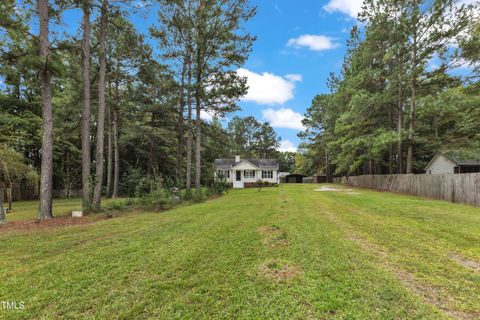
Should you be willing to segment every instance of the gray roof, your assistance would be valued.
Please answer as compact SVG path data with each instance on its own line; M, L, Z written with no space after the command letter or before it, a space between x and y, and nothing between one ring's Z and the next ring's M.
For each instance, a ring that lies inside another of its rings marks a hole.
M443 152L445 153L440 153L442 154L449 159L455 163L455 164L465 166L475 166L480 165L480 161L472 159L466 159L465 157L461 157L461 156L453 152Z
M246 159L240 159L240 163L241 162L245 160L260 168L266 168L264 167L272 168L276 168L278 167L278 163L276 159L253 159L250 158ZM238 164L238 163L235 162L235 159L215 159L215 166L218 167L227 168L231 168Z

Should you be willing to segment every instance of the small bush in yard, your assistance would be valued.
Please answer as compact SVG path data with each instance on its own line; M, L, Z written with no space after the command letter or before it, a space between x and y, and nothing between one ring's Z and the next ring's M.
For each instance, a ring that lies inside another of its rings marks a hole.
M197 203L202 202L207 200L207 195L204 189L200 189L199 191L194 191L192 197L193 202Z
M261 191L263 187L267 186L268 182L262 180L258 180L256 183L257 188L258 186L258 191Z
M225 193L231 185L223 181L212 184L212 187L207 189L203 188L199 191L193 190L182 190L173 184L165 184L163 188L159 188L139 197L136 201L136 204L140 206L157 210L169 209L183 202L190 201L198 203L206 201L210 196L221 195Z
M164 209L168 209L180 201L173 200L169 193L164 189L159 189L149 193L149 194L142 197L137 200L138 204L142 206L148 207L157 210Z
M192 200L193 196L193 193L191 189L185 189L180 192L180 196L182 200L187 201L188 201Z
M108 211L115 210L119 210L129 205L129 201L127 200L112 200L108 202L106 207Z
M210 196L221 195L225 194L223 193L228 193L228 191L231 187L231 184L226 181L227 180L221 179L223 180L215 181L214 181L211 187L212 188L209 188L208 192Z

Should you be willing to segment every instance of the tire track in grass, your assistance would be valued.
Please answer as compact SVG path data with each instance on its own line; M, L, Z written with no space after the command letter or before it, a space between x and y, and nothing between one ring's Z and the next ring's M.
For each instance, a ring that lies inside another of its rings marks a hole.
M294 263L286 260L273 257L278 250L286 247L289 245L288 234L277 222L257 228L257 232L260 233L262 245L268 249L272 257L264 262L260 266L259 271L259 275L263 278L269 279L277 283L289 281L300 276L302 272L301 267ZM278 211L277 213L279 220L283 220L282 215L288 201L284 189L281 188L278 195Z
M344 232L334 223L317 210L318 206L307 185L296 188L288 187L289 212L283 211L287 227L297 236L293 236L291 245L297 252L292 253L305 265L304 282L301 283L307 287L305 292L299 292L299 296L294 299L308 310L304 318L311 319L447 319L441 311L410 294L401 285L389 272L371 261L369 253L362 250L355 249L356 245L346 238Z
M480 262L470 259L466 258L462 255L457 253L450 253L449 258L458 264L469 270L470 270L476 273L480 273Z
M358 245L361 249L374 255L377 263L386 270L393 274L402 284L406 288L427 303L434 306L448 316L455 319L470 320L480 319L480 312L466 312L457 310L451 307L452 299L446 299L440 295L437 288L427 283L418 281L414 274L402 269L388 261L388 251L383 247L372 242L355 232L352 227L343 221L328 208L323 207L322 209L327 209L322 211L327 219L336 225L345 235L348 239Z
M429 205L424 204L421 208L409 207L409 214L404 218L404 200L408 205L411 201L395 194L390 195L386 200L381 200L384 195L374 191L368 191L368 197L363 202L358 198L342 197L335 195L327 198L325 202L328 208L339 215L345 223L351 226L357 232L362 229L368 239L385 246L391 253L390 260L394 264L406 268L418 279L426 279L427 284L431 284L444 301L450 301L450 309L459 310L467 314L475 314L474 319L480 319L478 299L471 297L480 297L480 282L478 282L478 260L461 252L467 249L451 239L452 235L461 235L460 230L470 223L469 210L465 215L468 219L464 220L464 216L458 216L459 220L457 227L448 229L442 225L444 218L435 219L436 210L432 212L424 211L437 205L436 200L430 200ZM417 222L425 215L430 216L428 221ZM472 248L478 241L472 241L468 249ZM456 205L452 209L459 210L463 205ZM448 215L452 208L445 210ZM395 201L395 205L390 204Z

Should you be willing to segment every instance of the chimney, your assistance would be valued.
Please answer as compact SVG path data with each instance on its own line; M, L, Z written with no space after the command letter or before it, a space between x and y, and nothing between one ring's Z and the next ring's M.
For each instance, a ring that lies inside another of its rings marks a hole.
M235 161L236 163L240 162L240 156L238 155L235 156Z

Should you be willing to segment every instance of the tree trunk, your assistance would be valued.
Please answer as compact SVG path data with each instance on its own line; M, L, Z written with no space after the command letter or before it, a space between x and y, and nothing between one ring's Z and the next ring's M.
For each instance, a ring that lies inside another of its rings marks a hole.
M191 61L189 61L188 68L188 77L187 100L188 116L187 123L188 121L187 140L187 158L186 179L186 187L189 191L191 188L192 164L192 152L193 144L192 111L192 80Z
M114 198L118 197L118 191L120 175L120 160L119 156L118 135L118 111L120 106L119 101L120 101L119 96L119 86L118 81L115 83L116 97L116 106L113 111L113 138L114 160L114 169L113 190L112 197Z
M110 104L109 108L108 117L108 150L107 171L107 188L106 192L107 198L111 196L112 185L113 175L113 131L112 125L113 117L112 105Z
M101 9L99 39L99 62L100 66L99 69L98 92L98 110L97 129L96 152L96 171L95 176L96 178L93 199L93 208L95 211L99 211L101 207L101 201L103 182L104 156L104 135L105 113L105 84L106 62L105 49L106 27L107 4L107 0L103 0Z
M389 174L393 174L393 144L390 144L389 147L389 155L388 159L389 167ZM388 114L389 122L389 128L391 129L393 125L393 111L394 110L390 109Z
M406 173L410 175L413 171L413 144L414 124L414 120L415 100L416 82L414 79L412 82L412 92L410 108L409 115L409 124L408 139L407 160L407 166Z
M42 141L41 156L40 197L39 215L39 219L48 219L53 218L52 209L52 196L53 156L53 123L51 85L51 75L48 66L48 62L50 51L50 45L48 37L49 29L48 0L38 0L38 7L40 22L40 33L39 38L41 59L44 64L40 72L41 82L42 110Z
M6 189L7 195L8 206L8 210L12 210L12 204L13 200L12 191L12 186L10 185L11 186Z
M83 88L82 111L81 133L82 155L82 205L83 211L88 212L91 208L91 157L90 126L91 109L90 86L90 77L89 73L90 65L90 1L85 1L83 5L83 30L82 53L82 68Z
M397 173L401 175L404 171L403 170L403 151L402 140L403 118L403 106L402 87L402 83L400 83L399 86L399 100L398 107L397 128L398 139L397 150L397 162L398 160L397 167Z
M182 67L181 82L180 86L179 99L178 122L178 134L177 157L177 165L176 169L177 181L180 181L182 178L182 173L184 150L184 120L185 98L185 77L187 60L185 60Z
M326 173L327 183L329 183L331 182L331 178L329 162L328 149L327 151L326 145L324 150L325 152L325 159Z
M413 173L413 146L414 124L415 110L416 100L417 78L416 72L417 62L417 34L415 33L413 37L412 67L413 71L412 70L411 91L411 98L409 116L408 146L407 155L407 169L406 173L409 174Z
M3 189L0 185L0 225L6 223L5 214L5 212L3 206L3 200L4 192L3 194Z
M196 159L195 166L195 188L198 193L201 187L201 102L200 91L201 79L199 71L197 71L196 86L195 96L196 102L196 141L195 156L196 154L195 161Z

